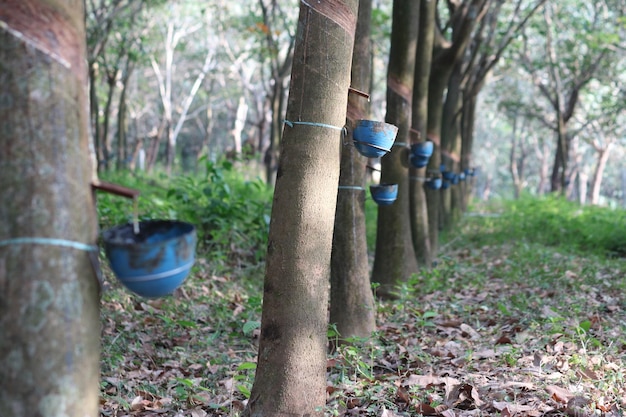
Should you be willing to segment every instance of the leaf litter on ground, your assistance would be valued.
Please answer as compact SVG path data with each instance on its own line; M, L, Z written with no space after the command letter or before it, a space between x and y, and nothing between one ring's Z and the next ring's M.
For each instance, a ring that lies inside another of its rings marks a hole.
M525 242L475 246L462 240L450 244L434 269L418 274L398 289L398 300L378 303L378 330L369 338L340 346L328 356L327 416L558 416L621 416L626 408L626 261L561 253L558 249ZM102 301L102 351L101 416L238 416L244 408L253 382L258 340L263 266L217 274L202 260L180 291L165 299L146 301L127 294L107 272L109 288Z

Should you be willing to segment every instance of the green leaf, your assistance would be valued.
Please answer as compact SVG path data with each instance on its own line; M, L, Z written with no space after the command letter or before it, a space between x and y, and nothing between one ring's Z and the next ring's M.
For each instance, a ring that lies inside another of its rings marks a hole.
M237 367L237 369L238 371L256 369L257 365L256 363L252 362L245 362L241 364Z
M190 380L185 378L176 378L176 382L177 381L191 388L195 387L193 381Z
M250 390L245 386L243 385L238 385L237 388L246 398L247 399L249 399L251 394Z
M252 334L253 330L259 328L261 324L260 321L247 321L243 326L243 333L248 336Z
M191 328L196 328L197 326L197 324L195 322L187 320L178 320L176 323L182 327Z
M592 323L588 320L583 320L579 325L580 330L581 330L585 333L589 332L589 331L591 328Z

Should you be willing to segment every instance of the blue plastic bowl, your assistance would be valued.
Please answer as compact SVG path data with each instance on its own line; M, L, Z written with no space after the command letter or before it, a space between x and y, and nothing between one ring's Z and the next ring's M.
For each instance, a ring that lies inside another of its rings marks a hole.
M432 141L426 141L417 143L411 145L411 152L413 156L419 157L430 158L432 155L434 149L434 145Z
M426 180L426 184L430 189L437 190L441 188L442 188L442 179L438 177L439 178L432 178L427 181Z
M441 189L444 190L449 188L451 184L450 181L446 180L443 180L441 185Z
M384 150L381 156L385 154L391 150L397 134L398 128L394 125L379 121L367 120L358 120L355 128L353 132L353 137L357 150L365 156L372 157L362 152L364 151L369 154L377 154ZM357 145L368 145L366 147Z
M360 154L366 157L371 158L376 158L381 157L388 153L390 149L384 149L372 146L368 144L360 142L354 141L354 145Z
M409 158L409 160L412 166L416 168L422 168L428 165L428 164L430 157L418 156L411 154Z
M454 181L453 180L455 176L455 173L451 171L443 171L442 174L443 178L450 181Z
M398 184L380 184L378 185L370 185L370 192L374 201L379 205L383 205L384 206L393 204L397 198L398 190Z
M111 268L116 276L124 286L137 295L148 298L155 298L168 295L181 285L190 272L195 260L196 232L194 226L185 222L165 220L153 220L139 222L140 234L134 235L132 223L119 226L107 230L102 233L105 252Z

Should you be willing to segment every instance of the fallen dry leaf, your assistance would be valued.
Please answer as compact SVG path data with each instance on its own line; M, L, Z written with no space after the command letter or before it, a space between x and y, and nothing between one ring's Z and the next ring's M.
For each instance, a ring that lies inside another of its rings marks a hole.
M554 385L546 385L546 391L550 394L551 398L557 402L566 404L571 399L575 396L567 389Z

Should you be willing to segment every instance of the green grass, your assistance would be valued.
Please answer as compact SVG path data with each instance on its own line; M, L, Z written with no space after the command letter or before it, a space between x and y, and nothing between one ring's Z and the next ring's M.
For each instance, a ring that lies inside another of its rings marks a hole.
M568 404L556 401L549 391L555 385L586 401L581 416L626 407L626 376L622 365L626 359L626 262L623 256L625 227L624 211L574 205L556 198L526 199L473 207L473 211L490 215L466 216L443 244L436 268L420 272L399 288L400 300L377 303L378 328L371 338L360 339L329 354L327 416L352 415L379 416L386 410L416 416L420 410L451 405L457 415L514 415L516 406L532 406L533 412L574 415ZM208 164L202 176L182 177L116 175L105 179L141 189L140 210L141 218L179 218L197 224L201 238L195 268L185 283L172 297L149 301L128 294L104 267L107 287L102 299L102 415L153 416L156 408L163 415L240 416L254 379L261 310L264 254L271 195L265 187L239 176L228 164ZM132 204L120 197L100 196L99 205L101 228L130 220ZM366 201L368 247L373 251L377 208L371 200ZM479 407L474 399L452 398L456 380L483 402ZM495 408L494 404L507 405L508 411Z
M466 226L467 230L472 230L473 222L479 233L473 235L469 233L467 237L473 239L476 244L490 244L513 241L538 243L549 246L556 246L583 253L589 253L607 256L626 256L626 211L593 206L582 206L555 196L548 196L540 198L525 196L518 200L500 201L486 208L494 217L470 217Z

